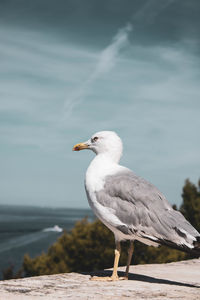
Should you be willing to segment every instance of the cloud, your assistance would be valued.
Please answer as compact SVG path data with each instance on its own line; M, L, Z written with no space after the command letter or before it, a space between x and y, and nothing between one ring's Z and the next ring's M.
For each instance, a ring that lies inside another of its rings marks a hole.
M1 143L8 145L35 146L45 151L52 151L49 149L61 148L66 141L66 138L62 132L62 128L57 128L57 124L63 107L64 97L75 89L76 85L84 79L85 73L89 73L97 58L96 53L87 49L62 42L58 43L40 33L24 29L5 27L0 29L0 38L2 42L0 45L1 59L2 59L0 73L0 107ZM70 139L70 134L68 134L68 142Z

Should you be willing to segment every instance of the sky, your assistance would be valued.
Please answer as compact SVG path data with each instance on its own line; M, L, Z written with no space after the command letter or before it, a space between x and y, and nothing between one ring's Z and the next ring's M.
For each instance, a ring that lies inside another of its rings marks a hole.
M88 208L88 204L84 189L84 178L86 170L94 155L91 151L72 152L73 144L87 140L93 133L104 130L115 130L123 140L124 148L121 163L157 186L172 204L181 205L181 193L186 177L196 184L200 177L200 140L199 136L200 118L200 1L194 0L58 0L0 0L0 204L33 205L56 207Z

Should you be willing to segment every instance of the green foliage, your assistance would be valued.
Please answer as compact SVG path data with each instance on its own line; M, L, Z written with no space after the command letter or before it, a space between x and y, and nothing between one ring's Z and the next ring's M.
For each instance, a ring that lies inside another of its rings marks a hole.
M3 270L2 269L3 280L7 280L12 279L21 278L23 274L23 270L22 268L15 273L14 272L14 265L10 265L10 266Z
M183 192L182 195L183 199L183 203L180 208L180 210L189 222L200 232L200 181L198 182L198 186L196 186L187 179L183 188Z
M133 263L136 264L160 263L167 263L186 259L188 256L187 254L178 250L172 249L166 246L161 246L157 248L156 248L152 246L148 246L138 242L135 242L135 247Z
M81 221L77 222L75 226L70 232L66 232L49 248L48 252L34 258L30 258L29 255L25 255L24 258L23 267L25 276L31 276L49 274L53 274L65 272L82 272L93 271L108 268L113 266L115 242L112 232L105 227L100 221L88 222L86 218ZM163 263L181 260L190 258L189 254L163 246L156 248L148 246L138 242L134 242L135 246L133 258L133 264L158 263ZM183 188L183 203L180 208L181 211L193 226L200 231L200 182L198 188L187 179ZM122 244L122 253L120 259L120 265L126 265L127 254L125 250L128 246L128 242ZM13 276L9 271L13 271L8 269L8 276ZM175 205L173 209L178 209Z

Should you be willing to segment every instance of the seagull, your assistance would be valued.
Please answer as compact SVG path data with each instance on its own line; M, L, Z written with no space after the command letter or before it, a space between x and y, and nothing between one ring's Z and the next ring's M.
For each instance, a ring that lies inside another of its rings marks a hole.
M85 142L76 144L73 148L74 152L86 149L92 150L96 155L90 164L86 172L85 181L85 188L89 204L97 218L101 220L114 234L116 246L115 253L113 272L111 277L92 277L93 280L97 280L112 281L122 279L128 279L129 268L133 252L133 241L136 240L148 245L154 246L165 245L200 256L200 234L184 217L181 213L173 209L165 197L155 186L144 179L136 175L129 169L119 164L120 159L122 155L123 147L120 137L114 131L102 131L94 134L90 139ZM119 277L117 272L121 249L120 241L130 241L125 277Z

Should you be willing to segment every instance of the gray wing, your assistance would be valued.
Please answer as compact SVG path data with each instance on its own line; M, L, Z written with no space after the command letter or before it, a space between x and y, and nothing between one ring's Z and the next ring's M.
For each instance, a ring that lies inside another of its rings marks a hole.
M125 171L111 176L107 176L105 182L104 189L96 193L98 203L109 210L109 213L114 215L122 223L116 229L127 235L132 235L137 237L151 240L163 244L167 244L173 247L174 245L179 245L184 248L193 248L193 243L199 234L185 218L180 212L174 210L159 190L150 183L134 174L130 171Z

